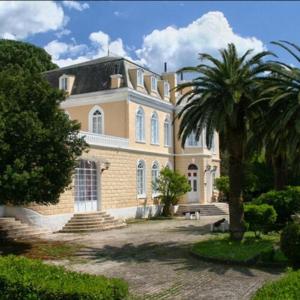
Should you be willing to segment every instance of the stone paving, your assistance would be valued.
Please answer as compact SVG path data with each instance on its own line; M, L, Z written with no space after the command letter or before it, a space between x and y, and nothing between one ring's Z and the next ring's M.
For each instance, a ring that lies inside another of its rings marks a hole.
M85 260L80 263L71 263L66 266L73 270L86 272L94 274L100 274L110 277L119 277L128 281L131 293L141 299L228 299L232 300L249 299L254 292L267 280L274 280L280 276L280 272L272 269L261 270L242 267L221 265L201 261L189 254L189 248L193 242L208 238L209 224L217 219L209 218L203 218L199 220L185 220L151 221L133 224L124 229L80 235L72 234L54 234L47 238L57 240L74 241L87 246L78 255Z

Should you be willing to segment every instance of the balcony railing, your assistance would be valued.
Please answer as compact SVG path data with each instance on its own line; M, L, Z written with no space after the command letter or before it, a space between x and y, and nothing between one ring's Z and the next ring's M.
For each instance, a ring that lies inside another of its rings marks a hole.
M93 145L103 146L121 148L128 148L129 144L129 140L125 138L118 137L101 134L97 134L89 132L81 131L79 134L80 137L85 137L85 140L88 144Z

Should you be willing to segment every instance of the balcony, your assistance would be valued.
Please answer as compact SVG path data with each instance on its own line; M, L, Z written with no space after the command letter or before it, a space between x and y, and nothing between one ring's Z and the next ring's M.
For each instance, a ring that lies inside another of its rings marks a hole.
M86 142L90 145L101 146L111 147L116 148L128 148L129 146L129 141L128 139L119 137L106 135L102 134L97 134L89 132L82 131L79 133L79 137L84 137Z

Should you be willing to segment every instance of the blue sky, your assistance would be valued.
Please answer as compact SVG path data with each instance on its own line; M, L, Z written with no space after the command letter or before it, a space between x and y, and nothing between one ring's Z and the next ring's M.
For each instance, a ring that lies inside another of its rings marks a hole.
M113 53L124 56L149 66L157 71L161 71L163 62L167 61L171 69L175 69L184 65L197 63L197 53L202 51L215 54L218 48L225 46L229 42L235 42L241 52L250 47L257 51L264 49L275 50L279 54L281 59L288 63L295 63L291 57L268 43L273 40L285 39L300 45L300 36L299 32L300 24L300 2L262 2L223 1L219 2L185 1L148 1L140 2L114 1L98 2L94 1L42 2L18 2L0 3L0 36L28 41L45 48L59 65L66 65L98 57L107 53L107 47Z

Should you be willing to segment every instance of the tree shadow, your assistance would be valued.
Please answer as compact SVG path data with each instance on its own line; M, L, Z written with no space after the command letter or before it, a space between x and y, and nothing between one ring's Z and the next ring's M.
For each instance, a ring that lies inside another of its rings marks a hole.
M3 235L2 234L0 241L0 255L4 255L2 256L9 255L23 255L28 253L32 249L32 245L31 242L23 241L10 240L3 237Z
M171 232L179 232L191 235L207 235L211 234L210 229L210 224L202 225L196 225L190 224L192 225L179 226L169 230Z
M129 243L119 246L106 245L102 248L90 247L85 248L78 252L77 255L87 258L96 264L100 264L109 261L121 263L146 263L159 262L157 263L173 266L175 271L184 270L194 271L196 272L207 271L215 273L219 275L225 275L228 271L233 270L241 273L247 276L256 276L251 268L243 266L237 266L207 262L193 256L190 252L191 244L183 244L175 242L167 242L157 243L150 242L136 245ZM265 269L261 268L259 269L272 274L278 274L282 271L278 269Z

